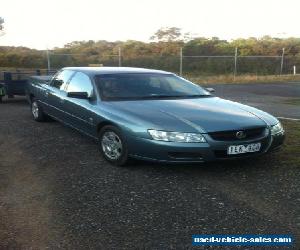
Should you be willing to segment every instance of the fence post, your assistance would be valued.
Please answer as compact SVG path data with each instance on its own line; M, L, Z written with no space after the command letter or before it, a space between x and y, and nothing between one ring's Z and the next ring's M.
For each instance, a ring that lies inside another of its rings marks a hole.
M293 69L293 75L296 75L296 66L294 64Z
M282 49L281 63L280 71L280 75L282 75L283 71L284 58L285 48Z
M48 75L51 69L50 58L50 57L48 49L46 51L47 59L47 63Z
M121 61L122 56L121 51L121 47L119 47L118 50L118 64L120 68L122 65L122 59Z
M180 51L180 64L179 75L182 76L183 62L183 49L181 46Z
M235 50L234 63L234 82L236 77L237 71L237 61L238 49L236 46Z

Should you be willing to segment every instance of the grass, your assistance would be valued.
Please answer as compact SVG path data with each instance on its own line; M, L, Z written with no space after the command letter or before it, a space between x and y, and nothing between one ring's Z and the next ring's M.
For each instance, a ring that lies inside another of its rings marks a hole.
M283 147L281 151L278 152L277 160L278 160L283 164L294 165L298 167L300 167L300 122L296 121L281 121L286 132L286 139Z
M223 83L227 83L231 84L232 83L238 84L243 83L271 83L291 81L300 81L300 75L266 75L262 76L247 74L243 75L239 75L234 78L233 75L229 75L207 76L200 76L202 77L194 76L190 76L188 75L184 76L193 82L201 84L212 84Z
M300 98L291 98L282 102L285 104L291 105L295 105L300 106Z

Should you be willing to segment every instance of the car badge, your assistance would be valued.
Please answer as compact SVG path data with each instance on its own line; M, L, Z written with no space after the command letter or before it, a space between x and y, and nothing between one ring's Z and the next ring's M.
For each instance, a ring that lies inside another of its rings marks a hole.
M236 138L241 139L242 139L246 137L246 133L245 135L244 131L238 131L236 134Z

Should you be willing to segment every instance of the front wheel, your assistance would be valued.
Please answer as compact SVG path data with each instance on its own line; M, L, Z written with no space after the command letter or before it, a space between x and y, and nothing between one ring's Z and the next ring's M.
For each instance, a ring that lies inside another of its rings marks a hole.
M121 166L126 164L128 160L128 151L126 143L122 135L121 131L117 127L109 125L105 126L100 130L99 137L100 150L106 160L115 165Z
M31 112L34 120L37 121L44 121L45 119L45 115L42 110L42 109L36 99L33 99L31 103Z

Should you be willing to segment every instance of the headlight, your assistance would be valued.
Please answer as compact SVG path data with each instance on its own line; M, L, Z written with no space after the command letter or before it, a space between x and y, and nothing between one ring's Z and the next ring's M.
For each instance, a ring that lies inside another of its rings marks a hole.
M284 133L284 130L280 122L279 123L275 124L277 125L271 126L271 135L276 135L280 133Z
M192 133L171 132L166 131L152 130L148 130L149 134L151 135L154 140L165 141L172 142L176 142L195 143L200 143L207 142L202 134Z

